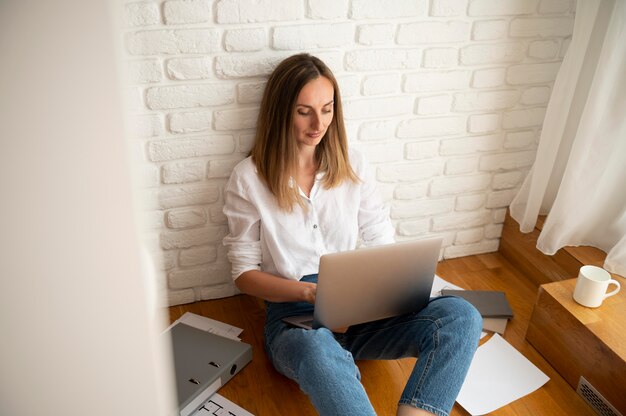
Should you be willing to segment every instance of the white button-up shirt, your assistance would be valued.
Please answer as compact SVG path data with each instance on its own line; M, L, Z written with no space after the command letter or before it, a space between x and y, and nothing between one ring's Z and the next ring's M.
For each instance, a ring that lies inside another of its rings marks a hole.
M225 188L225 203L224 212L228 219L229 231L223 242L229 248L228 257L232 265L232 276L234 280L247 270L260 270L289 279L299 280L302 276L318 272L320 256L327 253L356 249L358 242L369 246L393 243L395 231L390 221L388 212L377 192L375 182L364 160L358 152L350 150L350 163L361 181L357 183L347 180L334 188L326 189L321 183L324 173L317 173L309 198L300 191L308 210L296 204L292 212L287 212L279 208L275 199L256 170L254 163L249 156L235 167Z

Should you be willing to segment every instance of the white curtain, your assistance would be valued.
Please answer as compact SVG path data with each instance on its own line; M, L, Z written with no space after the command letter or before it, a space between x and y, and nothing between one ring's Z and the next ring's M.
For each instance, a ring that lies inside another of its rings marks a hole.
M539 214L548 214L537 244L538 249L547 254L553 254L563 246L591 245L607 252L604 268L626 277L626 0L578 0L573 37L558 74L547 110L535 163L510 208L512 217L517 220L523 232L531 232Z

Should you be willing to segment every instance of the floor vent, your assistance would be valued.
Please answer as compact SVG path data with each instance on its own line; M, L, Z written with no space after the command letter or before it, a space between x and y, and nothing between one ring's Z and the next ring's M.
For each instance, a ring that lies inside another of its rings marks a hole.
M579 382L576 392L583 398L598 415L603 416L622 416L622 414L615 409L586 379L581 376Z

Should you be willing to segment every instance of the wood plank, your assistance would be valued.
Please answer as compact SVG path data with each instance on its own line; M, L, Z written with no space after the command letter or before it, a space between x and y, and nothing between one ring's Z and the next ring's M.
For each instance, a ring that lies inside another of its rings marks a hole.
M543 282L539 284L576 277L579 269L582 265L594 265L602 268L607 254L599 248L588 246L567 246L562 248L553 256L543 255L536 247L537 239L545 224L546 216L538 216L535 230L524 238L519 230L519 225L507 211L502 237L501 253L516 266L521 268L528 267L528 265L518 264L520 257L532 258L535 263L539 257L543 256L539 264L548 265L548 270L544 274L543 278L536 280ZM563 279L560 271L551 271L552 264L549 262L555 262L567 274ZM540 272L544 271L544 267L535 267L534 270ZM612 274L614 278L622 276ZM557 278L552 277L556 274Z
M622 292L605 300L600 308L587 308L576 303L572 298L576 279L572 279L565 281L552 283L541 286L536 304L533 311L526 336L528 340L553 366L574 389L577 385L582 374L592 385L622 413L626 415L626 396L623 389L626 384L626 321L620 318L626 315L626 293Z
M588 246L584 246L576 247L571 246L563 248L582 265L594 265L599 267L603 267L604 262L606 258L606 253L599 249L594 247Z
M562 248L566 251L582 265L594 265L599 267L603 266L606 256L605 252L595 247L587 246L573 247L575 246L569 246ZM538 217L536 227L537 230L542 231L546 220L547 216L543 215Z
M536 294L536 287L519 272L498 252L482 255L446 260L439 263L437 273L446 280L468 289L489 289L505 291L515 315L506 330L504 338L549 376L551 380L538 390L492 413L496 416L558 415L593 415L592 411L567 383L525 339L525 335ZM243 328L242 340L253 346L253 361L220 390L221 394L258 416L271 415L316 415L315 410L296 384L275 371L265 355L263 344L263 326L265 315L263 302L247 295L240 295L229 298L201 302L169 308L170 320L175 320L187 310ZM362 382L378 415L394 415L398 399L415 362L413 358L398 360L357 362L362 376ZM456 403L450 415L457 416L469 416L467 412Z
M552 256L548 256L542 253L535 247L541 230L536 229L529 233L521 233L517 222L507 212L501 238L499 252L519 270L532 282L537 286L555 281L565 280L577 276L581 263L563 248Z

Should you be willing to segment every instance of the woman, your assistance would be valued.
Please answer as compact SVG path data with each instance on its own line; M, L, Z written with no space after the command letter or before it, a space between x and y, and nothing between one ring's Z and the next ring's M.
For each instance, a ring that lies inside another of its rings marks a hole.
M319 257L326 253L355 249L358 242L368 245L394 243L394 230L375 188L375 183L360 155L348 149L338 85L331 71L318 59L305 53L288 58L278 65L268 80L261 106L254 147L249 157L236 166L225 189L225 213L228 219L230 233L225 239L235 284L243 292L266 300L265 346L269 358L278 371L296 381L322 415L371 415L375 413L360 382L360 375L354 359L394 359L411 356L419 357L399 401L398 415L447 415L452 408L476 348L481 328L481 317L472 306L457 298L436 298L421 312L350 327L345 333L335 333L328 329L307 330L291 327L282 321L284 317L311 313L315 299Z

